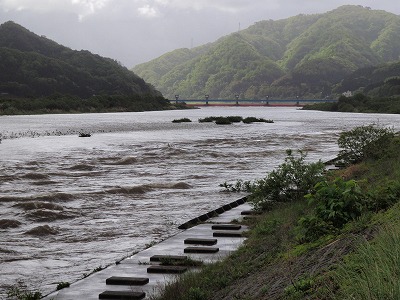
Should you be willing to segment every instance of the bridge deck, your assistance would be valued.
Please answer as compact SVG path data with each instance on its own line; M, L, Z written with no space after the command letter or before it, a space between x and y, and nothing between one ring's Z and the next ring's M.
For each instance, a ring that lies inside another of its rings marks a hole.
M240 100L232 99L217 99L207 100L203 99L193 100L194 99L187 100L181 99L183 100L176 100L176 103L185 103L189 106L304 106L309 104L324 103L328 102L330 103L337 102L337 100L329 99L289 99L281 100L277 99L265 100L251 100L247 99L243 100L239 99Z

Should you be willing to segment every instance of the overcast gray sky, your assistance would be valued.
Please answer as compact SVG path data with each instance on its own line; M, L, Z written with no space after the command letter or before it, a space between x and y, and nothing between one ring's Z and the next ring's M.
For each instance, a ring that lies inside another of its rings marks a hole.
M84 49L100 55L116 59L129 68L137 64L148 61L174 49L194 47L205 43L214 41L224 35L246 28L258 21L269 19L281 19L300 14L322 13L336 8L345 4L361 5L388 11L400 15L400 0L394 0L0 0L0 24L11 20L40 35L44 35L62 45L79 50Z

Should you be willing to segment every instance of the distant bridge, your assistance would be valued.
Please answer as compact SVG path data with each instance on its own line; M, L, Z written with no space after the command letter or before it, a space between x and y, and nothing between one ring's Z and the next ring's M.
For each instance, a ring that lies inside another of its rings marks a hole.
M189 106L273 106L271 107L280 106L299 106L301 107L309 104L324 103L328 102L331 103L337 102L337 100L329 99L297 99L281 100L277 99L259 100L253 100L231 99L227 99L223 100L219 99L207 99L193 100L175 99L176 103L185 103Z

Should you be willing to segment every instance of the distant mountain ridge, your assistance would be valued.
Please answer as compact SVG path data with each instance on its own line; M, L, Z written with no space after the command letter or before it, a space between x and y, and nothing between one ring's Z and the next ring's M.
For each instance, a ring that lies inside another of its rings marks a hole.
M337 91L337 86L347 77L358 69L400 61L400 16L383 11L376 11L366 7L347 5L323 14L307 15L300 15L283 20L274 21L270 20L258 22L247 29L221 38L215 42L192 49L178 49L146 63L136 66L133 71L152 84L168 98L172 98L178 93L182 99L202 99L206 93L212 98L233 98L236 93L242 98L255 99L264 99L268 96L277 98L304 97L324 97Z
M83 50L79 51L72 50L42 36L38 36L16 23L10 21L0 25L0 94L21 97L41 97L56 94L62 94L86 98L96 95L113 95L126 96L145 95L153 97L160 97L161 93L141 78L111 59L102 57Z

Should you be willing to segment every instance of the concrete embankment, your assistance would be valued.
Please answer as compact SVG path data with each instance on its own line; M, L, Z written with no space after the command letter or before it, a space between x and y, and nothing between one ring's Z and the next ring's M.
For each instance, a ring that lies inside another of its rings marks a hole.
M193 262L212 263L222 259L237 249L246 240L242 233L247 230L246 226L240 224L243 219L251 210L251 206L242 198L184 223L179 228L183 231L164 241L106 268L70 285L70 287L59 290L45 297L46 300L55 299L67 300L78 299L148 299L157 294L166 283L174 280L180 274L196 270L201 267L193 267ZM189 261L188 265L184 264Z

